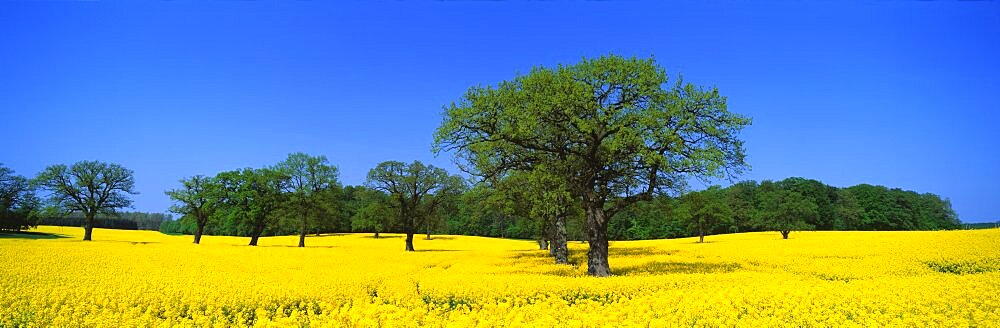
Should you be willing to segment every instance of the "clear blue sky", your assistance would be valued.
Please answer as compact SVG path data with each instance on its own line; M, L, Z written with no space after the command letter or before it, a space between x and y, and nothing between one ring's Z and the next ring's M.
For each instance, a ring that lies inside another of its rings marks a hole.
M683 73L687 81L716 86L728 97L730 110L752 116L755 123L744 132L752 170L743 178L759 180L803 176L841 187L867 182L948 196L964 221L1000 220L1000 2L816 2L590 2L586 3L488 2L307 2L301 1L39 2L0 2L0 117L5 138L0 161L23 175L33 175L47 165L93 159L119 163L136 172L135 210L164 212L170 201L162 194L184 176L274 164L295 150L324 155L341 168L343 182L358 185L372 166L383 160L421 160L454 169L450 156L434 157L429 148L443 105L459 98L470 85L495 83L536 66L576 62L582 57L611 53L654 57L672 74Z

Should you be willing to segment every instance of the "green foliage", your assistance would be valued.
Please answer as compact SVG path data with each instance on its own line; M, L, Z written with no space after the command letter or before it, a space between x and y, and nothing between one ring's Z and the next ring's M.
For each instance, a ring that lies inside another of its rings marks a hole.
M897 188L891 189L881 186L862 184L845 189L856 202L858 209L857 230L925 230L956 229L961 224L951 207L950 201L930 193L920 194L910 191L905 191Z
M689 229L696 232L701 238L699 242L703 241L704 235L709 232L718 228L719 226L732 224L734 214L727 198L728 195L718 186L713 186L704 191L692 192L684 195L679 199L679 204L674 210L674 214L680 220L688 223Z
M687 237L693 235L687 224L673 212L679 201L673 198L660 196L648 201L641 201L612 217L609 223L609 238L613 240L632 240L655 239Z
M38 221L41 208L41 200L35 195L35 191L27 178L14 174L14 171L0 164L0 230L12 230L17 231L29 229L38 225Z
M932 194L921 194L910 191L865 185L843 188L838 188L826 185L819 186L814 190L826 190L821 193L800 193L797 184L806 181L816 181L799 178L790 178L782 181L758 183L754 181L739 182L721 190L726 195L725 200L733 214L731 223L716 225L706 230L705 234L769 230L778 230L762 222L758 214L785 204L774 195L764 195L779 190L797 193L803 198L817 205L815 216L809 213L803 217L804 225L799 229L838 230L926 230L957 229L961 227L948 201ZM686 195L676 198L658 196L651 201L638 203L613 217L609 225L609 235L616 240L650 239L697 236L697 229L690 229L690 217L676 208L693 205L687 203L696 199ZM828 202L830 209L823 211L822 201ZM858 193L865 203L858 201ZM992 229L995 224L985 224ZM862 213L866 219L862 221Z
M671 83L663 69L652 59L627 58L611 55L552 68L536 67L530 73L492 86L471 88L460 101L445 108L445 118L435 135L435 150L455 150L479 175L494 176L512 170L533 171L540 165L547 165L551 172L559 172L575 195L589 194L609 199L620 199L622 204L630 204L635 198L621 195L648 194L658 188L676 189L682 187L688 176L718 177L739 171L744 165L743 143L734 136L751 121L747 118L727 111L725 99L715 88L704 89L677 79Z
M117 209L130 207L133 203L129 196L137 193L134 189L134 173L120 165L94 161L81 161L69 166L63 164L48 166L35 178L34 183L40 187L50 192L50 204L68 212L82 212L86 214L104 214L111 215L115 214Z
M402 221L396 217L400 212L397 206L387 194L381 191L360 187L355 192L359 206L357 210L351 218L351 227L353 231L379 233L391 231L394 227L393 224Z

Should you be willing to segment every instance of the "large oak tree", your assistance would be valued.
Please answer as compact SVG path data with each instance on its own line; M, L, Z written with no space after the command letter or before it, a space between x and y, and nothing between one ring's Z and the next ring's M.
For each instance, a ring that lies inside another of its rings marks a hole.
M466 168L478 175L491 176L514 170L531 170L544 164L565 179L570 193L580 201L586 213L588 232L588 274L595 276L609 276L607 227L610 216L640 200L649 199L654 193L680 190L689 177L724 177L736 175L746 166L743 144L737 135L751 120L727 110L726 99L716 88L704 88L676 79L671 83L664 69L651 58L626 58L611 55L593 59L585 59L576 64L534 68L526 75L520 75L494 86L474 86L458 101L445 107L443 122L436 132L434 149L438 152L452 151L469 164Z
M69 166L61 164L46 167L34 180L37 185L50 192L49 200L54 206L67 212L81 212L85 217L84 227L85 231L83 240L87 241L92 240L92 233L96 214L103 214L114 215L117 209L129 207L133 204L130 195L138 194L134 189L134 172L120 165L95 161L81 161Z

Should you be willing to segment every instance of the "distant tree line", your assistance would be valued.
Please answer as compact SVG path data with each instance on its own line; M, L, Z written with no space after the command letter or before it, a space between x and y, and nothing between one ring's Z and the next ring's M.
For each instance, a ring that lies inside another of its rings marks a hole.
M132 230L159 230L162 224L172 220L172 215L163 213L154 213L126 211L109 215L99 215L94 217L94 227L99 228L121 229ZM63 226L73 226L80 227L84 225L86 218L82 213L70 213L66 215L43 216L37 220L38 225Z
M41 200L36 196L34 187L29 182L30 180L24 176L16 175L14 171L0 163L0 231L19 231L29 229L38 225L38 219L41 207Z
M994 222L969 223L962 224L962 229L983 229L1000 228L1000 220Z
M779 181L744 181L725 188L713 187L706 190L688 193L680 197L658 197L625 211L611 223L610 233L617 240L671 238L723 233L754 231L779 231L784 235L793 230L936 230L961 228L961 224L949 201L933 194L862 184L846 188L833 187L816 180L795 177Z

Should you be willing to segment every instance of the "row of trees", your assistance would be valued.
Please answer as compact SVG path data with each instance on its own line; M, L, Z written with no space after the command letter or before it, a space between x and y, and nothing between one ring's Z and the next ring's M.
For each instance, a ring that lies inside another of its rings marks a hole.
M166 191L167 195L177 203L169 209L183 216L181 221L189 221L193 225L194 242L199 244L207 226L215 232L223 234L246 235L250 237L249 245L255 246L262 235L279 232L277 222L281 221L285 227L296 226L295 232L299 234L299 246L304 247L307 232L320 226L318 218L329 217L337 209L339 188L338 169L330 164L325 156L312 156L302 153L293 153L285 160L271 167L259 168L247 168L219 173L211 177L199 175L181 180L181 188Z
M413 238L420 228L426 227L429 239L433 221L452 205L465 188L466 183L460 176L448 174L445 170L416 161L408 164L395 161L384 162L371 169L365 186L342 187L338 179L338 168L329 163L325 156L313 156L302 153L293 153L284 161L270 167L222 172L213 177L195 176L181 180L182 187L165 192L177 203L170 210L182 215L181 221L163 227L169 232L193 232L195 243L199 243L206 230L214 234L245 235L251 238L249 245L256 246L260 235L281 234L293 231L299 235L298 247L304 247L307 234L354 229L378 233L391 231L407 233L405 250L414 251ZM349 225L343 224L346 217Z
M779 230L786 239L791 231L803 229L948 229L955 216L948 203L933 195L920 195L863 185L840 190L802 179L742 184L681 195L690 180L734 179L748 167L740 131L752 122L748 117L728 111L726 98L715 88L706 88L670 78L653 58L627 58L611 55L567 65L533 68L529 73L489 86L473 86L460 99L444 108L443 121L434 135L434 151L454 153L460 168L479 182L469 189L462 178L423 163L383 162L371 170L364 186L342 187L337 179L337 169L323 157L296 153L274 166L256 169L249 168L183 179L182 187L166 192L177 203L171 210L182 215L181 221L164 224L164 231L192 231L196 244L206 232L249 236L254 246L261 235L297 232L303 247L308 232L352 230L407 233L406 250L413 251L413 237L418 230L473 234L536 238L541 248L548 248L557 262L566 262L566 239L577 238L588 241L588 273L595 276L609 276L608 243L612 237L658 237L675 231L695 231L701 236L720 231ZM50 166L36 179L60 208L82 212L87 219L85 240L89 240L94 215L130 205L132 172L113 164L82 162L69 166Z

